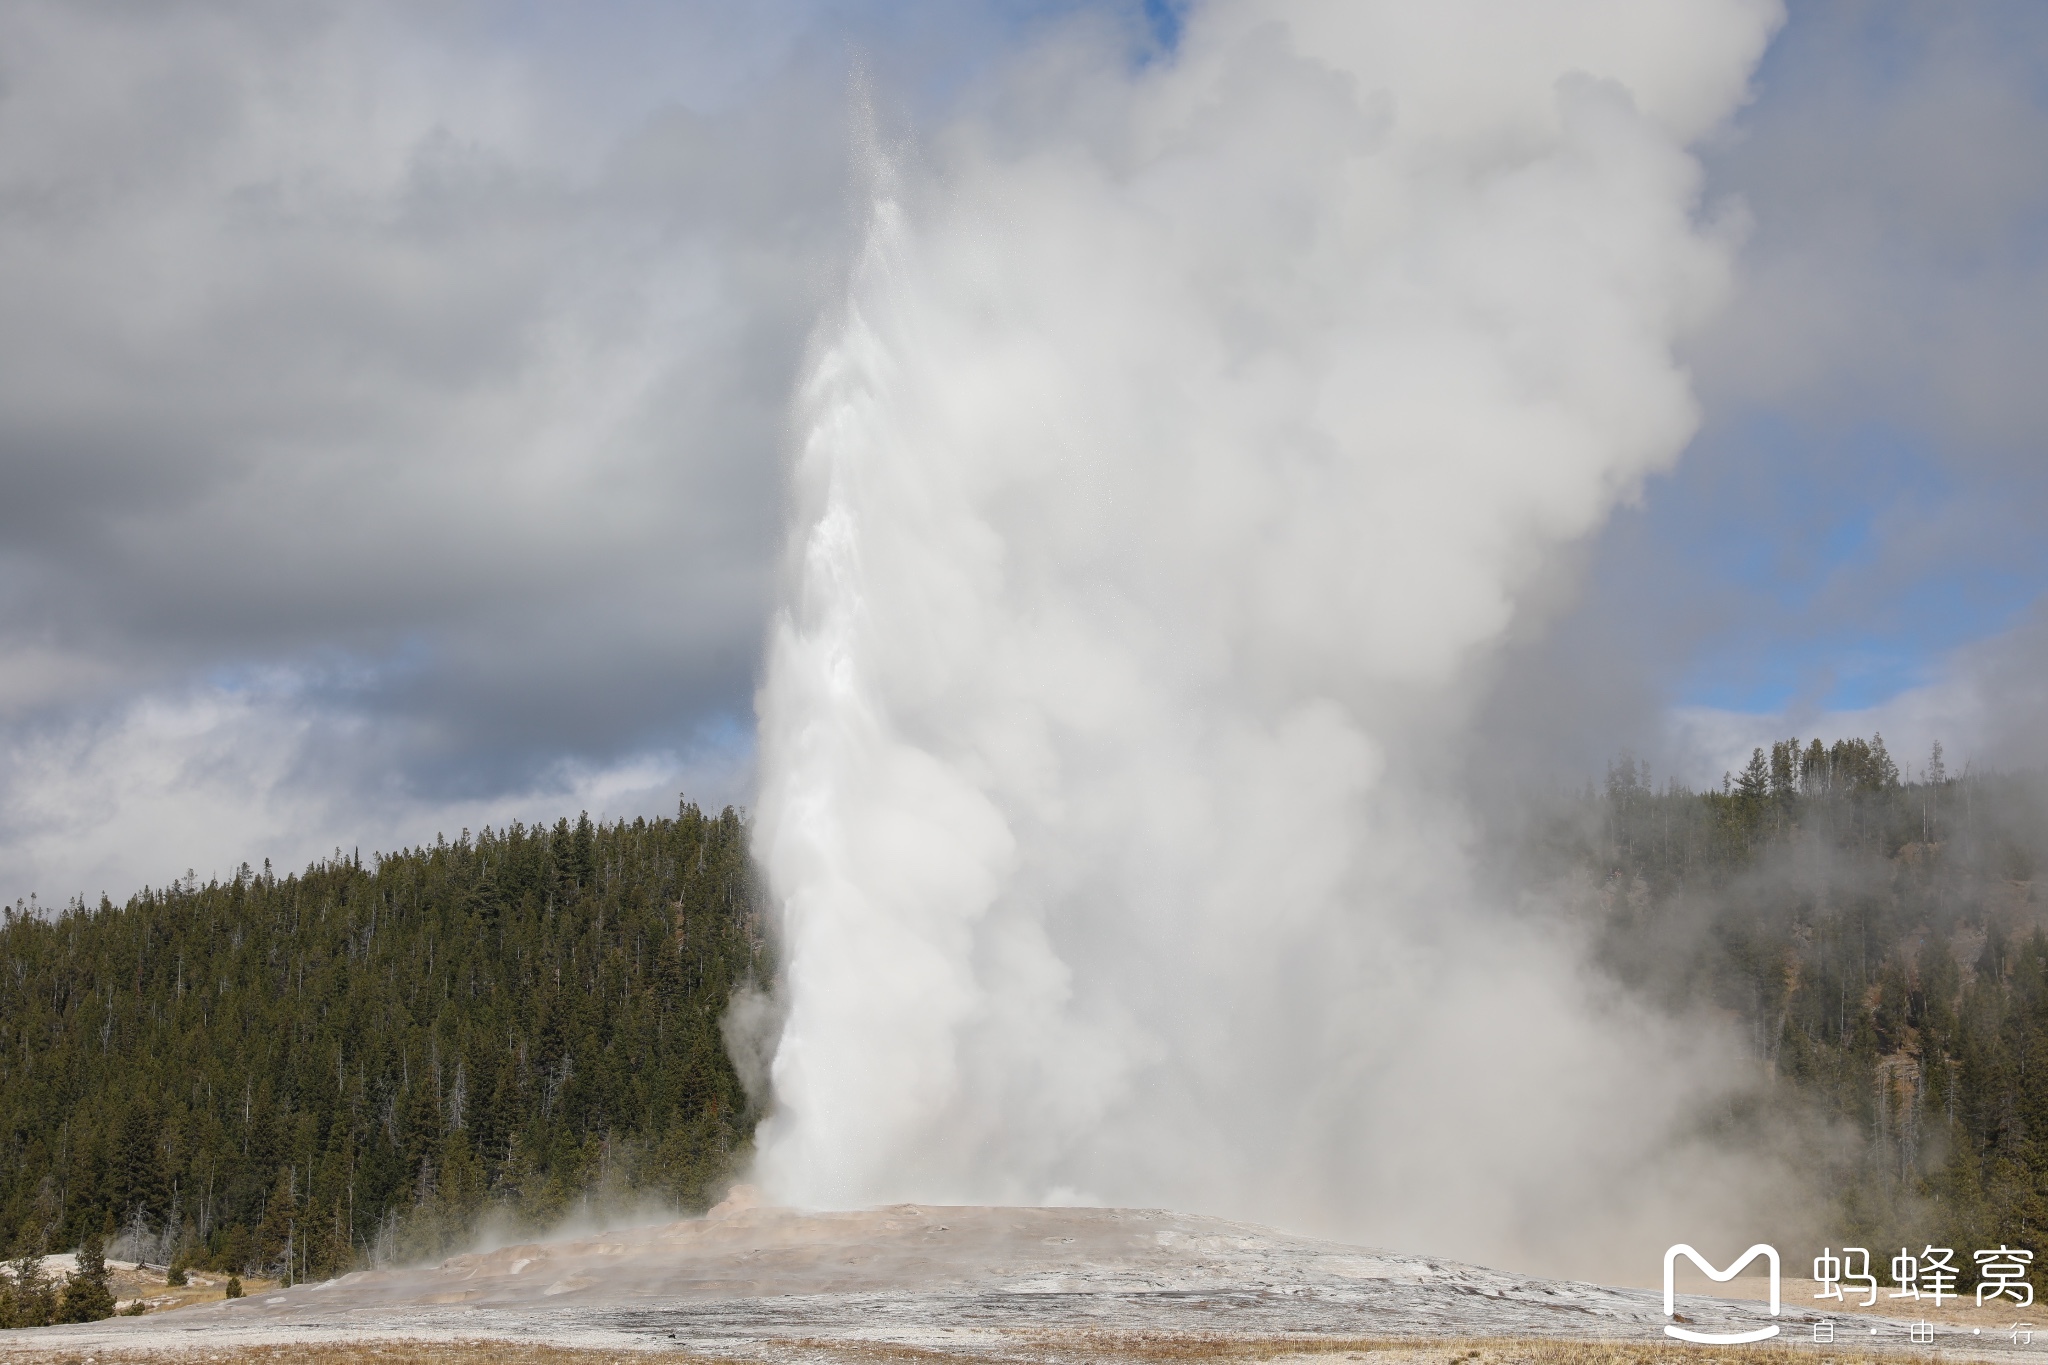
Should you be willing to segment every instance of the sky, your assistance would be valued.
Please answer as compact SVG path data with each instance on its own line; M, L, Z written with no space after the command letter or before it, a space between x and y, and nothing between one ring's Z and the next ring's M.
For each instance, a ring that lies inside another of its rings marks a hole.
M1135 69L1174 60L1182 7L1151 3L943 3L243 4L0 3L0 898L50 904L359 848L366 854L504 820L641 814L753 800L754 698L786 540L791 393L858 246L864 137L908 162L1051 45L1104 44ZM1939 738L1956 766L2048 760L2044 543L2048 201L2048 11L2029 3L1880 8L1797 5L1762 60L1747 107L1701 143L1701 217L1739 243L1727 303L1683 342L1701 425L1678 463L1553 565L1489 675L1473 777L1580 780L1626 745L1664 774L1704 784L1770 737L1884 731L1909 771Z
M2048 14L2024 4L1940 7L1796 5L1758 69L1751 105L1703 150L1709 213L1724 212L1743 234L1734 298L1687 349L1704 420L1686 455L1587 545L1568 599L1510 672L1530 700L1501 699L1501 729L1530 728L1531 708L1568 723L1527 760L1533 768L1596 767L1598 751L1628 744L1664 773L1700 786L1774 736L1885 732L1907 771L1918 773L1934 740L1965 760L2003 767L2041 762L2042 587L2048 584L2048 545L2036 531L2048 502L2048 407L2031 371L2043 351L2048 172L2037 152L2048 129Z

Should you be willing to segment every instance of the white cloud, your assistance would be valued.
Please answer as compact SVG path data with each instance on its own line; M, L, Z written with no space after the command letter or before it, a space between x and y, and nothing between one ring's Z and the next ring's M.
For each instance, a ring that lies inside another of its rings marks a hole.
M2048 764L2048 633L2038 616L2022 625L1955 650L1942 660L1932 682L1904 690L1873 706L1854 709L1805 708L1777 713L1754 713L1704 707L1683 707L1672 710L1661 752L1673 775L1700 789L1718 784L1722 773L1741 771L1753 749L1796 736L1805 741L1881 735L1905 779L1921 778L1935 742L1942 745L1948 770L2018 771Z
M10 737L0 752L0 837L18 897L33 888L46 906L76 896L115 896L196 872L201 880L230 877L239 864L272 861L283 874L342 848L365 856L517 819L550 823L564 813L587 809L596 819L673 813L680 790L702 805L744 804L751 786L751 740L744 732L706 731L688 750L639 753L607 766L562 762L523 785L462 797L414 793L404 778L405 733L380 718L323 704L303 678L280 672L224 687L140 696L98 715Z

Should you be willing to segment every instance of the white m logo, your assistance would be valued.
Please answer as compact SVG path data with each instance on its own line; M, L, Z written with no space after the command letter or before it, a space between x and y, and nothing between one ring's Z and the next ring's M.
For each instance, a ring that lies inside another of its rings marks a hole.
M1667 1316L1675 1316L1674 1264L1681 1254L1690 1259L1699 1270L1716 1282L1728 1282L1759 1256L1767 1258L1770 1271L1770 1316L1777 1317L1780 1311L1780 1258L1774 1247L1764 1244L1754 1245L1726 1270L1717 1270L1688 1244L1677 1244L1666 1250L1663 1266L1664 1308ZM1780 1328L1776 1323L1750 1332L1722 1334L1696 1332L1668 1324L1664 1330L1669 1337L1700 1344L1739 1344L1759 1341L1778 1335Z

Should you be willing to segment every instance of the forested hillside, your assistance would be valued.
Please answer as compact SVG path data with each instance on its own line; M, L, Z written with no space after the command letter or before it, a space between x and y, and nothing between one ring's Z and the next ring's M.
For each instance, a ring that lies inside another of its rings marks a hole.
M487 831L362 863L343 857L279 879L268 870L41 917L15 910L0 925L0 1233L11 1250L71 1247L90 1229L113 1229L117 1247L229 1270L317 1276L377 1257L432 1255L488 1217L546 1226L584 1202L698 1208L716 1195L748 1143L755 1117L719 1028L736 988L770 978L741 819L684 807L676 820ZM1503 875L1578 919L1607 970L1635 991L1677 1012L1709 1010L1740 1026L1763 1079L1757 1115L1807 1137L1797 1157L1832 1203L1835 1244L2048 1248L2048 909L2035 878L2048 863L2048 784L2031 777L1949 774L1936 753L1909 779L1876 739L1774 746L1714 792L1653 785L1633 759L1614 764L1603 787L1524 806L1521 833L1494 841Z
M1517 874L1527 880L1530 856L1591 926L1603 962L1624 981L1674 1009L1708 1007L1739 1023L1766 1079L1767 1105L1806 1122L1812 1139L1797 1156L1834 1202L1835 1245L1989 1248L2002 1242L2048 1255L2048 913L2036 875L2048 864L2048 809L2039 777L1949 774L1937 748L1910 781L1876 739L1778 743L1711 793L1650 785L1649 775L1628 757L1611 767L1604 789L1553 805L1525 845Z
M716 1195L755 1119L721 1040L720 1020L736 987L769 975L752 893L744 823L731 811L708 817L686 804L676 819L492 830L363 862L340 857L287 877L243 869L228 882L181 882L130 899L38 918L16 908L0 927L0 1234L13 1250L72 1247L88 1229L118 1230L117 1246L229 1270L315 1277L382 1253L431 1254L493 1211L511 1223L548 1224L582 1201L660 1201L687 1210Z

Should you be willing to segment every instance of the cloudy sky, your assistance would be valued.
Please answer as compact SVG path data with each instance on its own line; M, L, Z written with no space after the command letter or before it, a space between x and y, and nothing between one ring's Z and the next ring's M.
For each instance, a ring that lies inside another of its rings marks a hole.
M2048 543L2037 532L2048 504L2048 395L2033 378L2048 339L2048 235L2048 12L2023 4L1935 7L1797 5L1759 69L1752 106L1705 154L1712 195L1741 214L1748 227L1733 306L1690 349L1705 425L1682 462L1590 547L1581 596L1543 647L1554 675L1615 705L1577 709L1579 744L1596 748L1623 715L1640 748L1701 779L1766 735L1885 728L1914 771L1934 739L1979 762L2040 761L2041 590L2048 584Z
M52 902L358 846L366 853L489 822L751 800L754 694L784 538L790 395L818 317L841 294L861 215L853 150L867 121L907 160L1048 43L1106 44L1134 68L1173 60L1176 15L1137 0L517 4L0 3L0 895ZM1959 7L1800 4L1765 57L1745 112L1703 146L1706 216L1743 239L1730 305L1686 346L1704 421L1684 459L1557 568L1495 672L1487 751L1528 774L1584 775L1624 744L1696 782L1768 737L1882 726L1911 767L1936 737L1961 761L2043 758L2048 394L2037 373L2048 346L2048 9L2024 1Z

